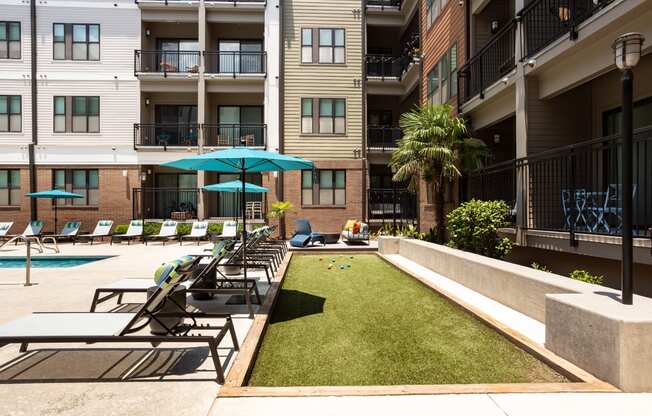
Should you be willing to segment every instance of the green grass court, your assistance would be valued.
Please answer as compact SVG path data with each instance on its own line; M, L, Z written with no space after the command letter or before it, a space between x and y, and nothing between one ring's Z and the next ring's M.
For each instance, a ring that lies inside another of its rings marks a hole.
M375 255L295 255L292 260L249 381L250 386L305 386L504 383L565 382L565 378L537 359L524 351L467 312Z

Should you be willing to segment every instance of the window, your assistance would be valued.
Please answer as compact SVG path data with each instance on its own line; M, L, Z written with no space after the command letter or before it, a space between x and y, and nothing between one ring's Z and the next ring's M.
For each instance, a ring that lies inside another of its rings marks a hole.
M429 29L441 12L445 7L448 1L449 0L428 0L427 7L427 21L428 27Z
M96 133L100 131L100 108L99 97L95 96L54 96L54 132L92 133Z
M99 179L98 170L94 169L57 169L53 171L53 188L75 193L82 195L82 198L64 199L61 205L88 206L94 206L98 205L99 199Z
M302 38L301 61L303 63L313 63L313 46L312 35L313 29L302 29Z
M457 46L455 43L439 60L433 67L428 74L428 101L433 104L439 104L447 102L457 93Z
M100 25L94 24L71 24L55 23L53 26L53 58L56 60L75 60L96 61L100 61Z
M313 133L313 99L309 98L304 98L300 101L302 102L301 119L301 132L304 134L309 134Z
M0 59L21 59L21 29L20 22L14 22L0 21Z
M22 196L20 188L20 171L16 169L5 170L0 170L0 206L15 206L20 205L20 200Z
M15 95L10 96L6 95L0 95L0 132L22 132L22 113L21 96Z
M302 134L311 134L315 133L324 134L346 134L346 101L342 98L303 98L301 101L301 130Z
M346 205L346 170L304 170L302 173L302 182L301 186L302 192L302 205Z
M301 32L301 63L341 64L345 62L345 29L338 29L324 28L316 29L304 28Z

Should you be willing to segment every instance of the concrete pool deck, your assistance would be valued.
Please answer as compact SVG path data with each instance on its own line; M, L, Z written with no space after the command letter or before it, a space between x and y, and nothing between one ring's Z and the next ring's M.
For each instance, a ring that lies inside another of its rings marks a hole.
M145 358L150 349L146 344L88 345L65 345L65 350L52 351L48 345L29 347L40 352L24 357L15 345L0 347L0 414L5 415L193 415L307 415L357 414L394 415L406 412L451 415L585 415L644 415L652 406L652 394L595 393L535 394L484 394L284 398L216 398L219 387L214 380L215 375L212 363L203 350L195 345L189 348L159 347L156 354L126 382L120 381L125 372L123 363L134 364ZM35 311L85 311L89 308L94 288L124 277L150 277L160 263L185 254L200 253L211 244L163 245L156 243L148 245L62 245L61 255L114 255L118 257L68 269L32 269L32 280L36 286L23 287L24 269L0 269L0 324ZM234 321L241 344L251 324L244 306L233 306ZM0 256L25 255L24 246L0 249ZM221 360L225 359L229 351L221 349ZM227 364L232 365L235 357L232 353ZM532 338L536 338L537 331L531 331ZM17 366L16 359L25 359Z

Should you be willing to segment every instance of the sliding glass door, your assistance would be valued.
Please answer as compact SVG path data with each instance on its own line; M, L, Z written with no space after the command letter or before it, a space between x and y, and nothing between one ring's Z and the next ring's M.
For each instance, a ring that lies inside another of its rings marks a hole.
M156 136L158 145L177 146L197 146L197 140L198 136L197 131L197 106L193 105L156 105L155 110Z
M262 54L263 48L263 42L259 40L220 40L218 45L219 55L219 66L218 71L221 73L263 73L263 68Z
M225 140L232 146L264 146L263 106L220 106L218 109L218 122L220 126L220 137Z

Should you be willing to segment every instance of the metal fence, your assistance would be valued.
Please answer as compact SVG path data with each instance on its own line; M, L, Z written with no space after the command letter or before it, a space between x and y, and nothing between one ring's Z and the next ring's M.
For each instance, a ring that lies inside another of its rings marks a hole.
M374 77L384 77L401 78L404 72L412 61L406 56L402 56L398 57L389 55L377 54L370 54L365 56L367 71L367 76Z
M634 158L633 165L634 187L632 195L622 195L622 141L620 136L611 136L578 143L492 166L469 175L468 192L469 198L506 200L515 211L524 209L523 228L569 232L572 240L575 233L621 235L623 203L625 197L632 198L634 235L640 237L649 236L652 225L652 137L652 128L636 130L634 137ZM522 209L516 204L517 194L516 186L520 180L527 200Z
M217 74L229 74L235 76L239 74L266 74L266 52L251 52L235 51L231 52L219 51L208 51L204 53L206 69L206 73Z
M389 223L393 226L410 224L415 225L417 222L417 205L416 194L409 191L403 188L372 188L368 190L368 219L370 223L375 226L382 226Z
M568 34L572 40L577 38L577 26L614 0L534 0L521 10L518 14L521 20L522 41L521 45L523 58L529 58L563 35Z
M265 147L266 143L266 135L267 133L266 124L203 124L204 138L204 142L205 146L234 147L244 146L251 147Z
M513 19L505 26L477 53L460 69L460 74L462 85L460 85L462 94L460 95L462 103L466 102L476 95L484 96L485 89L503 77L515 68L515 50L516 20Z
M146 219L196 219L199 193L199 189L165 188L134 188L132 191L132 217Z
M134 61L134 73L163 73L165 77L169 73L199 73L200 55L199 51L167 51L157 50L151 51L139 50L135 50Z
M370 126L367 129L367 148L372 151L382 151L380 152L392 151L398 147L398 142L402 137L402 132L400 128L396 127Z
M402 4L402 0L367 0L366 3L369 6L376 6L387 7L398 8L400 9Z
M200 124L134 124L134 147L161 146L161 147L172 146L197 146Z

